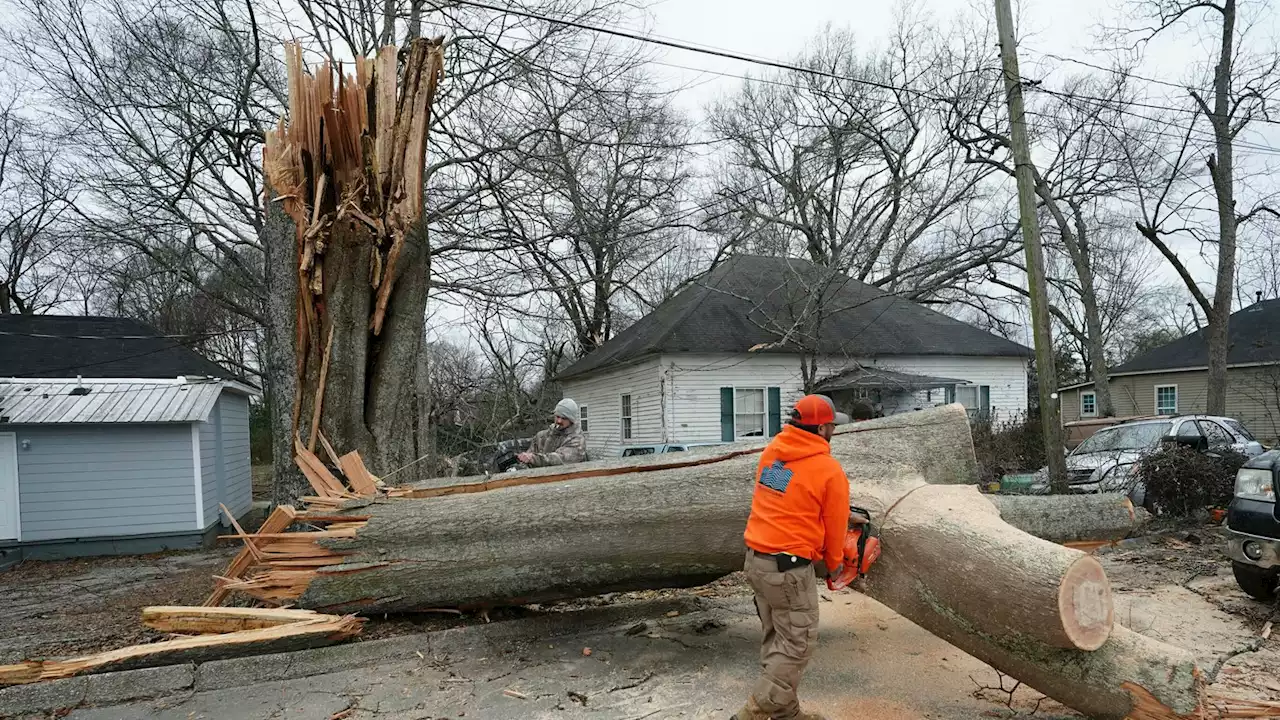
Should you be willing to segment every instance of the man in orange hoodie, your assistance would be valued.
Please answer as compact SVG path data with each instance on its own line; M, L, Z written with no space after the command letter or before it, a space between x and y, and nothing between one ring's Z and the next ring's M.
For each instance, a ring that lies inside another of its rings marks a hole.
M838 412L827 396L808 395L796 402L787 424L763 451L756 473L752 508L744 536L747 547L744 571L755 593L755 603L764 631L761 655L762 673L744 707L733 720L824 720L822 715L801 710L796 691L816 643L819 611L815 562L823 561L830 575L839 575L843 559L843 546L850 518L848 480L839 463L832 457L829 443L836 425L850 422L848 416Z

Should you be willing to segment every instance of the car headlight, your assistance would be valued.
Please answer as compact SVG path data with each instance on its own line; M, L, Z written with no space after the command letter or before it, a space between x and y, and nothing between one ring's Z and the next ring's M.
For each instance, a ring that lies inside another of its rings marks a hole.
M1235 488L1235 495L1240 498L1274 502L1276 498L1273 475L1271 470L1263 469L1241 468L1237 474Z

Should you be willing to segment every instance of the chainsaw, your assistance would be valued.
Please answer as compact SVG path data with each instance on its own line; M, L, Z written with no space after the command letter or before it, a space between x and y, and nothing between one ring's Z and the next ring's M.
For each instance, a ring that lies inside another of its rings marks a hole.
M865 577L868 570L880 555L881 551L880 542L877 531L871 523L870 511L862 508L850 506L851 515L857 515L866 519L864 523L850 523L843 548L844 563L842 572L836 577L829 576L826 581L829 589L835 591L848 587L856 578Z

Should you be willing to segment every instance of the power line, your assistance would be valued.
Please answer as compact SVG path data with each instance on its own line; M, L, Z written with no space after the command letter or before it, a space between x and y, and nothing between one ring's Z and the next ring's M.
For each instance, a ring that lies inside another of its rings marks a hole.
M697 45L689 42L662 38L631 31L601 27L563 18L558 18L514 8L495 5L475 0L454 0L459 4L561 25L600 34L618 37L655 45L734 60L769 67L863 85L889 91L912 94L934 100L939 99L919 90L868 79L851 77L815 68L808 68L767 58L755 57L738 52Z

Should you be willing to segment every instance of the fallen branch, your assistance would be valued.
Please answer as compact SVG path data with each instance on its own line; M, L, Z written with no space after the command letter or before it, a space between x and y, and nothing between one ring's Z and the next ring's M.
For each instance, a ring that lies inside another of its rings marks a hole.
M209 627L259 623L266 626L230 632L206 634L134 646L67 660L51 661L29 661L0 667L0 686L32 683L84 674L184 663L195 663L254 654L282 652L318 647L346 640L359 634L363 621L353 616L342 617L299 611L298 618L280 625L278 610L165 607L145 609L144 615L156 629Z

